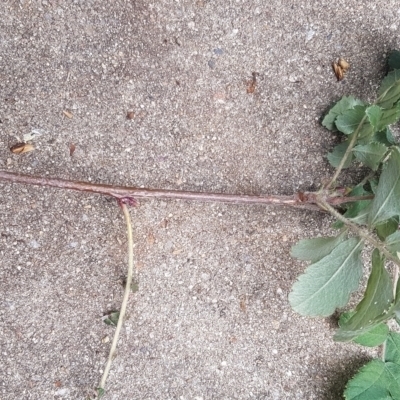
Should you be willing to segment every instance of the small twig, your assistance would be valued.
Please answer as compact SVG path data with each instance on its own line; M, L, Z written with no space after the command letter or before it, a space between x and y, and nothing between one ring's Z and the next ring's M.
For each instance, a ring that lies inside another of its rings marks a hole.
M14 173L0 170L0 181L51 187L96 193L111 196L119 200L128 198L133 199L145 198L174 199L206 201L241 204L248 204L288 206L316 211L321 211L320 207L316 204L316 194L311 192L297 193L291 196L267 195L243 195L185 191L141 188L116 186L110 185L68 180L57 178L47 178ZM326 202L336 205L372 198L371 197L335 197L327 198Z
M116 355L116 350L119 337L120 333L124 320L128 301L131 288L132 279L133 275L133 241L132 228L130 216L128 208L124 201L120 201L119 203L121 206L125 219L127 227L128 247L128 270L125 288L118 321L114 336L111 347L108 359L103 375L100 382L99 387L104 392L105 385L111 366L112 362Z

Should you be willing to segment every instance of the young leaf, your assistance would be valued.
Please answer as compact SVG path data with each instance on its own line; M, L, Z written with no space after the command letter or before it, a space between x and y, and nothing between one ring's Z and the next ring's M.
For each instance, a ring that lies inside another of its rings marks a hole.
M380 323L382 318L387 319L391 316L387 312L391 305L393 300L392 282L390 276L384 266L384 259L376 248L372 255L372 268L365 293L363 298L356 308L355 313L349 320L342 324L334 336L334 340L341 341L348 341L354 339L368 331L377 324L377 318Z
M354 108L346 111L337 117L335 123L338 130L347 135L349 135L358 129L359 136L366 136L373 133L373 128L369 122L366 113L367 106L355 106ZM361 125L361 128L358 126Z
M381 174L375 196L370 206L370 210L368 218L368 223L369 227L375 226L380 222L384 221L394 216L400 215L400 153L398 147L392 150L390 157Z
M339 307L343 307L348 301L351 293L357 289L362 275L362 263L360 257L360 253L364 243L358 238L351 238L342 242L329 254L317 262L309 266L294 284L291 292L289 295L289 301L293 309L297 312L303 315L316 316L329 316Z
M353 148L353 152L357 160L358 160L375 171L378 169L381 160L382 160L388 149L384 144L376 143L371 143L366 145L358 145Z
M400 69L400 51L396 50L394 50L389 54L388 61L389 70Z
M387 109L392 108L395 103L400 99L400 70L397 69L390 72L383 80L378 93L379 96L376 104L381 107Z
M336 131L337 129L335 123L336 118L347 110L351 109L357 105L365 105L361 100L356 99L352 96L347 96L349 97L344 96L332 107L328 113L324 118L322 122L323 126L332 131Z
M107 315L103 317L103 321L108 325L115 326L117 326L120 314L119 310L114 312L112 312Z
M335 247L345 239L346 233L344 232L335 237L326 237L307 239L300 240L297 244L292 247L291 252L291 256L298 259L307 261L316 262L328 255Z
M349 140L347 140L343 142L334 147L333 151L329 153L328 153L327 157L331 165L336 168L338 167L341 161L344 156L349 144ZM354 155L350 152L343 167L344 168L348 168L350 165L354 157Z
M358 373L348 382L344 395L346 400L393 400L387 388L388 386L389 380L387 376L386 365L383 361L376 359L371 361L360 369Z

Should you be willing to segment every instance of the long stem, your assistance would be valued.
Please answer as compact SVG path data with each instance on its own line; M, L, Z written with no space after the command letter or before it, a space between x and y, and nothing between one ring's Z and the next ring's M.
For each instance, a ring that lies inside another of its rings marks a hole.
M205 201L219 202L241 204L254 204L265 205L288 206L318 211L322 211L315 203L315 194L308 192L300 194L295 194L291 196L267 195L243 195L201 192L195 192L172 190L154 189L131 187L127 187L68 180L57 178L49 178L20 174L0 170L0 181L41 186L51 187L96 193L111 196L119 200L128 198L135 199L145 198L174 199ZM338 205L342 203L349 203L355 201L364 200L371 197L341 197L339 196L326 199L331 204Z
M131 220L128 208L126 204L122 202L120 202L121 207L124 215L127 227L128 247L128 271L125 288L118 321L114 336L111 347L108 359L103 375L100 382L99 386L104 392L105 385L111 366L112 362L116 355L116 350L119 337L120 333L124 320L128 301L131 288L132 279L133 275L133 240Z

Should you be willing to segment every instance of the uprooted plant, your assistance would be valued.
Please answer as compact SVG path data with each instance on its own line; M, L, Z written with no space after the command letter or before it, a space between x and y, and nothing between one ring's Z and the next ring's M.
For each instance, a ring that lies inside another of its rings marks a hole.
M364 254L371 253L371 268L364 296L353 311L342 313L339 319L339 327L333 338L338 341L352 341L365 346L375 346L385 344L382 359L370 361L348 384L344 395L347 400L382 399L400 399L400 334L390 331L386 322L393 319L400 325L400 285L398 281L398 271L400 264L400 233L399 229L400 209L400 146L395 140L388 126L400 119L400 52L394 51L389 58L389 72L382 82L375 102L370 104L350 96L341 98L329 111L321 123L328 129L337 132L345 139L328 154L328 160L336 169L333 177L316 192L298 193L292 196L252 196L130 188L30 176L0 171L0 180L21 183L92 192L114 197L122 207L128 228L129 268L123 303L120 312L108 362L98 388L98 395L104 394L105 383L117 345L118 337L123 321L133 273L132 235L127 205L135 205L138 198L164 198L248 204L283 205L328 212L337 220L333 226L338 231L336 236L303 240L292 248L292 256L312 263L294 285L288 299L294 310L303 315L325 317L346 306L352 293L358 290L363 273L362 250L366 247ZM338 187L337 181L342 171L354 164L369 168L370 172L358 183L352 187ZM385 263L390 263L392 274L385 267Z

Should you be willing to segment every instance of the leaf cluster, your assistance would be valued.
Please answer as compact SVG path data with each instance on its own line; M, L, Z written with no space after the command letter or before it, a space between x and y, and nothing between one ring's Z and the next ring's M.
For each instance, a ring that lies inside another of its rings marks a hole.
M303 315L325 317L333 314L336 309L345 307L349 301L352 293L358 290L364 267L361 254L366 243L368 251L372 246L370 272L364 296L353 311L342 313L339 322L339 327L334 336L335 341L353 341L365 346L374 346L387 343L384 361L375 360L365 366L349 384L345 393L346 399L400 399L400 335L390 332L385 322L392 318L400 322L400 286L397 281L397 276L392 277L384 265L391 261L397 270L400 265L400 233L399 229L400 211L400 147L395 140L389 127L400 119L400 52L394 51L389 58L389 72L382 82L375 102L371 104L351 96L342 97L329 111L322 121L322 125L341 136L342 140L328 155L329 163L337 169L332 181L318 193L320 206L338 219L333 227L340 230L335 236L302 240L292 248L292 256L311 263L294 284L288 298L294 310ZM348 196L359 200L346 203L339 212L328 205L325 199L339 192L335 189L336 179L344 168L363 165L371 170L367 177L353 187L347 189Z

